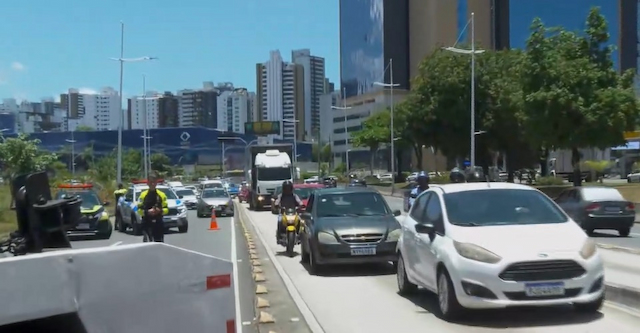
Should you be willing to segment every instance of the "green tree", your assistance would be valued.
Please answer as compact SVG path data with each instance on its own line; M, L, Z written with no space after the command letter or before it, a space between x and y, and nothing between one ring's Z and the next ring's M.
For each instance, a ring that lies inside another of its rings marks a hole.
M170 158L166 155L162 153L155 153L150 156L151 169L162 174L166 176L171 170L171 162Z
M326 143L318 145L317 143L316 143L312 145L312 154L311 161L314 162L318 162L318 155L320 158L320 162L325 162L327 163L331 161L332 157L331 145L330 143Z
M522 86L525 97L523 107L527 121L525 123L527 137L538 146L550 149L568 149L572 151L572 162L574 166L574 185L581 186L580 155L579 148L603 148L624 144L623 131L634 129L639 114L637 102L633 88L633 71L627 71L620 76L612 65L611 56L612 48L603 46L609 38L606 20L595 7L587 18L584 36L558 28L548 29L538 18L533 22L524 57Z
M29 139L28 135L21 134L17 137L4 139L0 145L0 159L4 166L4 175L7 176L43 171L50 167L57 158L56 154L47 152L39 148L40 140L36 139Z
M351 138L352 142L355 147L368 147L370 151L370 172L373 174L375 152L377 151L381 143L385 143L390 142L390 119L389 114L386 110L372 115L362 123L362 129L351 134Z
M76 127L75 131L82 132L94 131L96 130L92 127L84 125L80 125Z

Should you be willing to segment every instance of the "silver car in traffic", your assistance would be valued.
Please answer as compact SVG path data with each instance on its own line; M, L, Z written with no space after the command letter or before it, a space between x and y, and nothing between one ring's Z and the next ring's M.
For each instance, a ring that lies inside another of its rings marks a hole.
M200 197L197 204L197 217L203 217L212 216L212 212L215 212L216 216L234 216L234 208L232 199L226 190L222 188L205 188Z

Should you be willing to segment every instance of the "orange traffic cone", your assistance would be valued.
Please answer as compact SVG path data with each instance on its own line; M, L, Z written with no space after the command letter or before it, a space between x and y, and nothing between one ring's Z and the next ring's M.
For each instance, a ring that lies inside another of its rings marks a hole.
M212 231L220 230L218 225L215 210L212 210L210 224L210 226L208 230L214 230Z

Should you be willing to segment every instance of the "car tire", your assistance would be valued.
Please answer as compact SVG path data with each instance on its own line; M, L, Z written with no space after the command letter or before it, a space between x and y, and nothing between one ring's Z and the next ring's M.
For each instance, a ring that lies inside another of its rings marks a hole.
M409 281L406 271L404 260L400 254L396 265L397 271L397 283L400 296L401 295L409 295L414 293L418 290L418 286Z
M304 263L308 263L310 258L309 257L309 253L306 248L305 243L305 242L301 240L301 262Z
M450 277L446 269L442 269L438 275L437 283L438 285L437 293L438 299L438 305L441 317L443 319L447 321L452 321L460 317L464 309L458 302L454 287Z
M179 234L180 233L187 233L188 231L188 224L183 226L178 227Z
M601 296L597 299L591 302L587 303L575 303L573 304L574 308L575 311L583 313L594 313L599 311L603 304L605 299L603 294L602 296Z
M124 224L120 211L116 215L115 222L115 226L119 232L126 232L127 228L126 224Z
M628 237L630 233L630 228L621 228L623 229L619 229L618 232L620 237Z
M135 216L132 216L131 222L132 220L132 225L133 235L138 236L142 235L142 229L141 224L137 223Z
M320 275L321 272L323 267L317 263L317 262L313 253L312 248L308 249L308 255L309 260L308 261L308 265L309 273L312 275Z

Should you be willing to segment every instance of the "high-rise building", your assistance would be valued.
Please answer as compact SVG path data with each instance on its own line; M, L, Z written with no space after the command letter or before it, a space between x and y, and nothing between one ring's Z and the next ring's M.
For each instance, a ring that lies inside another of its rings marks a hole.
M147 92L145 96L136 96L128 99L128 123L130 124L129 129L145 129L145 111L146 113L146 128L150 129L159 128L159 101L161 97L155 92Z
M184 90L178 91L179 101L179 122L180 127L185 127L200 126L210 128L217 128L218 119L217 116L217 98L219 93L217 89L205 83L204 88L200 90Z
M251 117L253 101L252 100L252 95L244 88L237 88L231 92L227 91L222 92L218 98L218 129L224 131L239 133L244 133L244 125Z
M304 89L304 69L302 65L284 62L279 51L270 51L270 57L268 61L262 64L256 64L256 71L257 84L256 95L256 102L263 121L282 121L282 135L277 137L286 140L293 140L294 136L301 141L304 137L305 112Z
M316 137L320 126L320 96L325 93L325 59L321 57L311 55L310 49L292 50L292 62L302 66L304 74L304 100L305 104L304 131L306 137Z
M74 130L78 126L83 126L91 128L98 131L107 130L116 130L119 125L120 113L119 108L119 95L117 91L110 87L106 87L97 93L85 94L81 93L76 89L69 89L68 94L61 94L61 107L67 110L68 130Z
M166 128L179 127L179 101L177 97L170 92L168 91L159 97L158 104L158 128Z
M340 91L335 91L325 94L320 97L320 142L325 143L332 141L334 127L333 122L334 113L332 109L333 106L337 106L340 99Z

